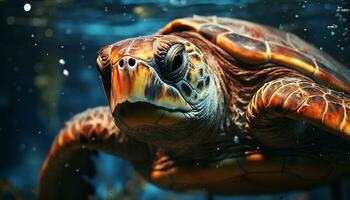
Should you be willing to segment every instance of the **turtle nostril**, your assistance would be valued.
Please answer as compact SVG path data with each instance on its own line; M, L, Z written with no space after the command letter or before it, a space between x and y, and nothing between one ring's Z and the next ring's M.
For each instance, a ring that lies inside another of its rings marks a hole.
M128 64L131 68L132 67L136 64L136 60L133 58L129 58L128 60Z
M124 60L122 58L118 63L119 67L122 68L123 68L124 64Z

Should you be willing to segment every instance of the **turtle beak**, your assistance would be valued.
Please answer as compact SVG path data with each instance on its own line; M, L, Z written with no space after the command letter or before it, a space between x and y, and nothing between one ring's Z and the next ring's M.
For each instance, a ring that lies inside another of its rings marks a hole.
M114 116L122 120L130 126L134 126L146 124L154 124L157 120L159 121L164 115L171 116L170 118L183 119L185 115L178 111L186 112L192 110L191 106L184 100L179 92L173 87L163 82L159 77L156 71L145 62L130 56L124 56L118 60L111 70L111 81L109 99L110 108Z
M113 112L117 105L127 101L131 103L138 102L144 102L152 104L171 110L180 110L187 111L191 110L190 105L182 98L180 93L173 87L163 82L159 77L155 70L142 61L129 56L125 56L120 59L111 71L110 107Z

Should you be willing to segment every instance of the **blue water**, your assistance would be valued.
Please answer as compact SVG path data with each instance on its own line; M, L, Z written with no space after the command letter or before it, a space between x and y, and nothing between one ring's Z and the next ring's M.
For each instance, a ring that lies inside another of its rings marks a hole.
M1 58L0 131L0 180L6 180L24 196L29 199L33 199L39 170L53 140L63 123L75 114L87 108L107 104L95 67L96 53L100 47L126 38L153 34L172 19L196 15L214 15L239 18L273 26L282 30L294 32L317 47L329 53L346 66L350 66L350 53L348 18L350 4L346 1L262 1L256 0L220 1L158 0L160 1L143 0L133 1L129 0L119 1L106 0L86 1L80 0L28 1L32 8L28 11L24 10L25 1L1 0L0 4L1 12ZM132 197L139 199L205 199L204 194L178 194L160 189L152 185L145 185L137 176L127 162L107 155L96 157L98 175L94 181L98 198L104 199L124 195L132 184ZM306 194L302 192L259 196L258 199L295 199L307 196L311 199L330 198L329 190L325 187L320 187ZM214 199L255 199L258 197L217 197ZM137 180L130 183L130 179Z

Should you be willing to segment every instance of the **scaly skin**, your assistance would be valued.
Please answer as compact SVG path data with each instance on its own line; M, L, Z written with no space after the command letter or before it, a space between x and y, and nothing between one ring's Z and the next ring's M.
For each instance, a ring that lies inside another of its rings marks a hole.
M91 186L85 181L83 176L92 177L94 174L94 168L91 158L92 150L101 150L129 160L136 163L142 163L148 157L148 148L144 144L136 142L120 132L114 123L109 110L107 107L99 107L85 111L77 115L72 119L66 123L65 127L60 132L52 146L46 160L41 169L38 196L38 200L71 199L87 199L92 192Z
M262 138L266 136L264 134L269 134L271 127L283 129L287 124L276 124L276 119L287 118L297 120L301 120L326 130L334 135L342 137L347 140L350 140L350 97L342 92L335 91L324 86L306 79L288 78L282 78L267 83L261 88L256 93L249 104L246 116L248 123L248 130L258 138ZM283 133L287 135L292 133L296 130L286 128Z

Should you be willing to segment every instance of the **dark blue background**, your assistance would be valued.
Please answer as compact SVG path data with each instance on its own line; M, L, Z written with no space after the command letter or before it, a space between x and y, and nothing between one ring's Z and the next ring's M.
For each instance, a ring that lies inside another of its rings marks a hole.
M349 28L347 25L350 6L347 1L310 1L262 1L256 0L220 1L161 0L157 1L143 0L104 1L64 0L26 1L0 0L1 45L0 98L0 181L0 188L5 186L5 180L9 182L27 198L33 199L37 184L38 172L54 138L65 121L75 114L87 108L107 104L95 67L96 53L100 47L126 38L152 34L174 18L196 15L214 15L245 19L272 26L295 33L316 46L327 52L347 66L350 62ZM133 198L152 199L204 199L204 195L183 195L159 189L151 185L147 185L135 175L127 162L105 155L96 159L99 174L95 182L98 197L103 199L129 195ZM325 187L321 187L306 194L302 192L258 197L263 199L330 198L329 190ZM22 8L26 2L31 3L31 9L28 13ZM255 199L255 197L237 197L231 199ZM63 74L63 69L69 70L68 77ZM60 58L66 61L64 65L59 63Z

